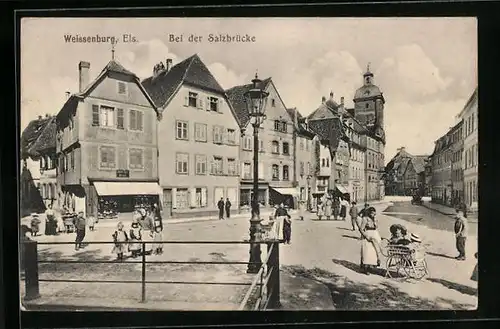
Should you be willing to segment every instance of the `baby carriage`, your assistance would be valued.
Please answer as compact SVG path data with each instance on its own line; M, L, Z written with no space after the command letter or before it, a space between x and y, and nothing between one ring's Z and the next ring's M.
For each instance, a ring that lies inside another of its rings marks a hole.
M411 240L406 240L409 242L414 241L418 242L418 247L402 244L396 244L388 239L382 237L381 250L382 254L386 257L386 272L385 277L393 278L395 277L407 279L413 279L420 280L429 274L428 267L425 258L427 244L421 244L421 242L417 235L411 234Z

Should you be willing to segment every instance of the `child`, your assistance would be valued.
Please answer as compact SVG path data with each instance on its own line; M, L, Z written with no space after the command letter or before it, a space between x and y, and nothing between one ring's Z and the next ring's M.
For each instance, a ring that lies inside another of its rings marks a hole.
M126 249L126 243L122 243L124 242L128 242L128 237L125 231L123 231L123 225L120 221L117 225L117 229L113 234L112 236L115 243L115 245L112 251L112 252L117 254L117 260L121 261L122 259L123 261L123 254Z
M424 259L423 258L423 254L421 250L421 245L422 241L419 236L411 232L410 237L410 243L408 247L412 252L412 260L415 265L417 261Z
M95 217L93 216L89 216L87 219L87 223L89 227L90 232L91 231L94 231L95 219Z
M155 228L155 232L153 234L153 241L154 239L153 250L154 254L159 255L163 253L163 244L160 242L163 241L163 236L162 231L160 226L158 226Z
M132 254L133 258L137 257L140 253L142 248L141 249L142 234L142 230L138 222L138 218L134 218L131 225L130 233L130 237L129 250Z
M37 234L39 231L39 226L41 222L38 216L38 214L34 213L32 214L31 215L31 236L37 236Z
M390 230L391 235L390 242L391 245L406 245L410 244L410 240L406 238L407 232L406 228L403 226L399 224L395 224L391 225Z

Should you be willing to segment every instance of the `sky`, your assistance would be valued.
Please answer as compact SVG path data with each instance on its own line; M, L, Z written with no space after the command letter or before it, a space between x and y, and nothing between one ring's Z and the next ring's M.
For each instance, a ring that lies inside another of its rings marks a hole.
M78 93L78 62L90 61L90 79L94 79L111 59L111 43L76 43L66 42L65 36L114 36L119 39L115 47L115 59L142 79L152 75L153 65L171 58L175 64L197 53L224 89L250 82L257 71L261 79L271 76L286 107L295 107L305 116L320 106L322 96L328 97L332 91L337 103L343 95L347 107L353 107L354 92L363 84L362 75L370 62L370 69L374 74L374 82L382 91L386 101L384 114L386 138L385 158L387 162L403 145L409 153L417 155L432 154L435 140L446 133L457 121L456 115L461 111L477 84L477 24L475 18L214 18L23 18L21 26L21 131L39 115L56 114L64 104L66 91ZM254 43L210 43L207 37L211 34L249 35L256 38ZM202 37L201 42L188 42L191 34ZM183 36L183 42L172 42L170 35ZM124 35L135 37L135 42L125 42Z

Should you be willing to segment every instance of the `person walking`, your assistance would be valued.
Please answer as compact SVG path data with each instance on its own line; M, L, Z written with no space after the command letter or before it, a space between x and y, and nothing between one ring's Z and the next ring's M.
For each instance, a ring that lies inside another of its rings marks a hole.
M376 211L374 207L370 207L365 211L365 215L362 220L360 225L361 241L361 253L360 268L362 273L367 274L373 269L380 266L380 246L381 238L378 229L378 224L375 217Z
M230 212L231 206L232 206L230 201L229 198L227 198L224 207L225 205L226 218L229 219L230 217Z
M318 200L317 205L317 212L318 220L322 221L321 220L324 214L324 206L322 200Z
M219 211L219 220L223 220L224 218L224 201L222 196L221 198L217 204Z
M145 242L144 247L144 252L147 254L151 254L152 250L152 246L153 236L155 229L154 221L150 213L146 212L143 208L141 213L141 217L138 222L142 230L142 240Z
M274 218L279 220L283 219L283 235L284 241L287 245L291 243L291 216L290 216L285 208L283 203L281 203L276 211L275 210Z
M49 204L45 212L46 218L45 235L56 235L57 233L57 223L55 219L55 214L52 208L52 204Z
M325 204L324 215L325 215L327 220L330 220L330 218L332 215L332 209L333 203L331 197L332 196L328 196L325 202Z
M31 220L30 224L31 228L31 236L37 236L37 234L39 231L40 227L39 227L41 222L38 216L38 214L34 213L32 213L31 216Z
M456 210L455 232L456 242L456 247L459 253L459 255L454 259L461 260L466 260L466 253L465 249L468 230L468 223L467 219L466 206L462 204Z
M341 206L340 212L340 216L343 221L345 221L346 220L347 212L349 205L349 203L346 198L342 198L340 202L340 208Z
M359 211L355 201L353 201L351 207L349 211L350 217L351 217L352 231L359 229L358 216Z
M154 203L152 212L154 220L154 224L155 228L160 226L160 230L163 231L163 225L160 207L159 206L157 203Z
M76 216L74 220L74 224L76 232L75 246L75 250L77 251L81 248L82 248L83 241L85 237L86 231L86 219L85 219L83 211L79 211L77 216Z
M336 220L337 221L340 214L340 202L339 197L334 197L332 206L333 208L333 212L334 220Z
M141 227L138 222L138 216L136 216L133 220L132 222L130 232L129 230L130 242L128 248L131 253L133 258L135 258L139 255L142 248L141 242L142 240L142 231Z
M123 260L123 255L127 248L126 241L127 243L129 239L127 233L123 230L124 226L122 222L118 222L117 227L117 228L113 234L112 237L115 244L112 250L112 253L116 253L117 254L117 258L118 262Z

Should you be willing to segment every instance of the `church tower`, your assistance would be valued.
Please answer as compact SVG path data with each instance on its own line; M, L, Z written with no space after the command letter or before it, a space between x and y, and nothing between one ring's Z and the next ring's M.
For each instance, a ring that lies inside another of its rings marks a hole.
M353 100L354 104L354 110L355 118L363 124L366 125L375 125L383 129L384 127L384 108L385 100L383 94L380 90L374 83L374 75L370 70L370 64L367 65L367 70L363 75L363 86L357 89Z

